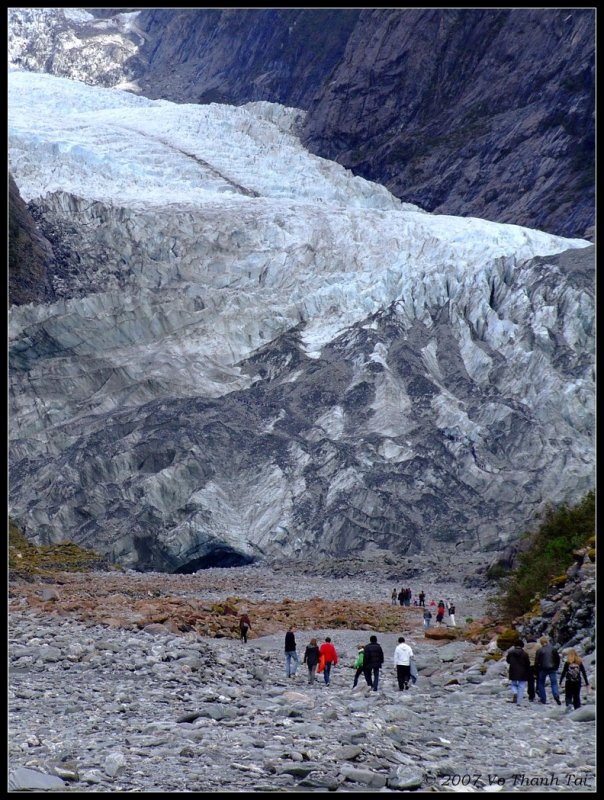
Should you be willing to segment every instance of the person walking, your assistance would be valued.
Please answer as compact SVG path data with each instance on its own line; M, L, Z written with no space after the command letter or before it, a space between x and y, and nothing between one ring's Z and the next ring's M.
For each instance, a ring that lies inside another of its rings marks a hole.
M391 604L396 606L397 604L397 591L396 587L394 587L391 594Z
M422 590L419 594L418 598L419 602L419 606L424 607L425 607L425 592Z
M331 639L328 635L319 649L320 657L323 657L324 661L324 667L323 671L325 686L330 684L331 668L337 664L338 658L335 648L331 641Z
M296 648L296 644L294 630L294 626L290 626L285 636L285 669L287 678L294 677L299 665L299 660Z
M437 610L436 621L437 624L442 625L442 623L444 615L444 610L445 612L444 606L439 606Z
M432 614L428 607L426 608L423 615L424 621L423 620L424 628L426 629L430 628L432 623Z
M528 654L524 650L524 640L518 639L515 644L508 652L506 656L506 660L509 665L509 678L511 682L512 698L509 702L515 703L520 706L522 702L532 668Z
M363 674L368 686L371 687L371 683L367 679L365 672L364 665L364 645L360 643L357 647L357 656L355 660L354 667L356 670L355 675L353 680L353 684L352 689L356 688L360 676Z
M405 637L398 637L398 644L394 651L393 660L396 669L399 691L407 690L409 688L411 661L413 654L412 648L405 643Z
M536 653L540 646L538 642L536 642L534 638L529 637L525 643L524 648L531 662L531 669L527 685L527 694L529 702L534 702L536 695L536 682L537 672L535 666L534 667Z
M368 683L372 688L373 691L377 691L379 682L379 673L384 661L384 656L382 648L379 644L375 635L371 635L369 644L365 645L364 650L364 660L365 676Z
M403 588L402 587L398 594L398 597L399 603L402 607L404 605L405 595L405 589Z
M303 661L307 666L309 675L308 682L309 684L313 684L316 680L316 670L320 657L320 653L316 637L312 638L306 648Z
M582 660L576 652L576 650L571 648L566 653L566 660L560 678L560 686L564 683L566 708L568 709L572 706L576 709L580 708L581 704L580 693L583 678L585 686L590 686L584 664Z
M552 694L556 703L561 706L557 676L557 672L560 662L560 658L557 650L551 645L547 636L542 636L539 641L541 646L536 652L535 661L535 667L537 671L538 678L537 683L537 693L542 704L546 704L546 695L545 686L547 678L549 677Z
M448 613L451 621L451 625L456 628L455 615L455 610L456 610L454 605L450 600L449 602Z
M240 630L240 639L245 643L247 643L248 632L251 627L251 623L248 614L244 612L241 616L239 624Z

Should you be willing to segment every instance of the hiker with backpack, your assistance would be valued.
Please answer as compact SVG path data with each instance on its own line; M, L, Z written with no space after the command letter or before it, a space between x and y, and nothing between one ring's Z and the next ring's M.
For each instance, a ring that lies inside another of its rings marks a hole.
M583 680L585 685L589 687L589 683L586 671L582 660L578 655L575 650L571 648L566 653L566 660L560 678L560 686L564 683L565 695L565 702L568 710L572 705L577 710L581 705L580 692Z
M527 654L528 655L532 665L528 680L527 689L528 701L534 702L536 695L536 682L538 675L537 671L534 665L537 651L540 646L534 637L529 636L525 644L524 649Z

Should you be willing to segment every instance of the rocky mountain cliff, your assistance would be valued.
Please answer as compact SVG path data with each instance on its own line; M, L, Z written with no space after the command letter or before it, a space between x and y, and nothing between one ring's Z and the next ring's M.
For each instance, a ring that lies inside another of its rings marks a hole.
M54 298L54 291L52 287L52 272L54 267L60 260L54 252L51 244L41 233L39 227L22 198L13 177L9 174L9 275L8 288L10 305L19 305L32 302L47 302Z
M595 9L545 9L87 9L18 9L10 11L9 52L13 64L108 86L122 85L148 96L188 103L270 101L307 110L301 138L311 151L338 162L362 176L385 186L398 197L432 211L509 222L566 236L593 238L595 127Z
M10 333L11 513L38 543L70 539L131 567L179 572L277 558L346 556L384 550L400 556L451 550L471 554L495 551L520 534L544 502L575 501L593 485L594 260L590 243L515 226L427 213L333 163L309 154L300 142L301 112L271 104L182 106L48 76L17 72L10 75L10 162L18 186L47 237L62 244L62 270L53 274L54 301L12 308Z

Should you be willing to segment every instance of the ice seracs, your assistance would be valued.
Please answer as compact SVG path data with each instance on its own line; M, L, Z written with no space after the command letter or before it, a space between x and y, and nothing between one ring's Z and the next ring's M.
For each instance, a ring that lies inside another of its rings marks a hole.
M405 549L469 526L471 540L497 544L544 502L589 489L593 460L593 290L582 253L591 243L478 219L429 214L335 164L307 153L296 134L301 112L265 102L243 106L174 104L43 74L9 72L9 161L19 189L47 230L61 244L63 260L53 279L60 301L11 309L11 431L13 460L12 507L43 537L65 529L78 540L107 535L106 550L133 563L174 568L200 562L222 546L249 559L259 552L300 552L319 543L326 553L391 540ZM72 487L63 491L52 476L56 471Z

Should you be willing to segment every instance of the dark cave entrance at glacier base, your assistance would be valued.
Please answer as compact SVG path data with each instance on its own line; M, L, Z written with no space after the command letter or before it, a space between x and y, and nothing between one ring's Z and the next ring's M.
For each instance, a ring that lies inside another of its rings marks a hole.
M174 570L174 574L191 574L203 569L216 568L226 568L246 566L254 561L252 557L244 555L227 547L217 547L203 556L191 560Z

